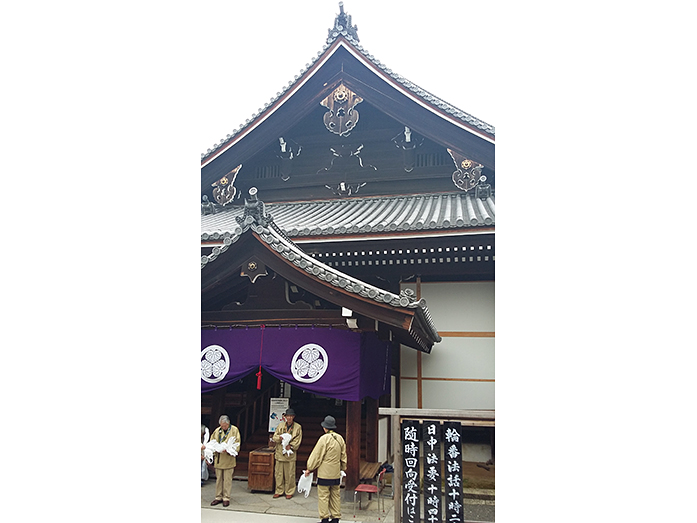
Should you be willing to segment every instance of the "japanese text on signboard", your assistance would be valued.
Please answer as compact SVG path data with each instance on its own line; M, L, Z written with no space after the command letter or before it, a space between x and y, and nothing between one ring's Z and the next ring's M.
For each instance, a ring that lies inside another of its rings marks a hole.
M401 439L403 462L402 505L403 522L408 523L415 523L423 521L430 523L441 523L444 514L446 523L462 523L464 519L462 484L462 431L460 423L452 422L424 421L422 427L417 420L406 420L402 422ZM423 494L423 520L421 512L421 498ZM419 476L423 470L423 479ZM423 481L423 490L419 487Z

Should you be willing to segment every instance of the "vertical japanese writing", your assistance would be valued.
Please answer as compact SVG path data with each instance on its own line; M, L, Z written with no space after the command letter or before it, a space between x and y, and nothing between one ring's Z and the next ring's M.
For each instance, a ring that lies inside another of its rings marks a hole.
M440 442L441 438L441 430L440 423L435 421L424 421L422 430L423 434L424 472L424 520L428 523L441 523L442 519L442 493L441 489L442 479Z
M443 425L443 438L445 465L443 474L445 481L445 494L446 522L464 522L462 487L462 432L460 423L454 422L445 422Z
M402 496L403 502L403 519L404 523L416 523L420 521L420 505L419 450L420 432L419 421L402 421L402 430L403 468L403 492Z

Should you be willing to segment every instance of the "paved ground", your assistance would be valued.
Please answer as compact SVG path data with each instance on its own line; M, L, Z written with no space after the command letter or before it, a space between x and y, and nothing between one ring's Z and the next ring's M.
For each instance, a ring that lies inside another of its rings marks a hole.
M290 501L282 497L274 500L271 493L247 491L247 481L237 480L233 481L231 500L229 507L225 508L220 504L213 507L209 505L215 496L215 479L210 479L201 489L201 523L317 523L319 519L317 508L317 490L315 485L306 499L303 495L295 495ZM342 521L351 521L355 523L390 523L394 522L393 499L385 498L385 513L378 511L377 501L374 499L369 502L365 493L361 511L356 506L356 518L353 517L353 502L342 502ZM470 499L465 502L465 520L494 522L495 501L486 499Z

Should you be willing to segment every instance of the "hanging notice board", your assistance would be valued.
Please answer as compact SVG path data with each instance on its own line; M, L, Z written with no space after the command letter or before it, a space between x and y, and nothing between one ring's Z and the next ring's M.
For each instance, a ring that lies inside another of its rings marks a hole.
M268 432L274 432L275 430L282 420L283 415L289 406L289 398L270 398L269 421L269 425Z

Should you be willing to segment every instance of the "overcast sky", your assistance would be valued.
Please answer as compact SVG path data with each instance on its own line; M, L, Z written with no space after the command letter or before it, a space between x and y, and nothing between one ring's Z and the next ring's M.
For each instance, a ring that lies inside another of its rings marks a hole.
M219 66L209 72L201 72L206 101L197 132L202 153L235 129L273 97L321 51L339 9L339 0L309 0L294 2L272 0L261 2L210 2L207 8L211 15L209 28L198 45L207 50L204 61ZM345 0L344 11L351 16L362 46L385 65L428 91L491 125L497 126L495 46L497 39L497 17L501 15L493 2L403 0L399 1Z

